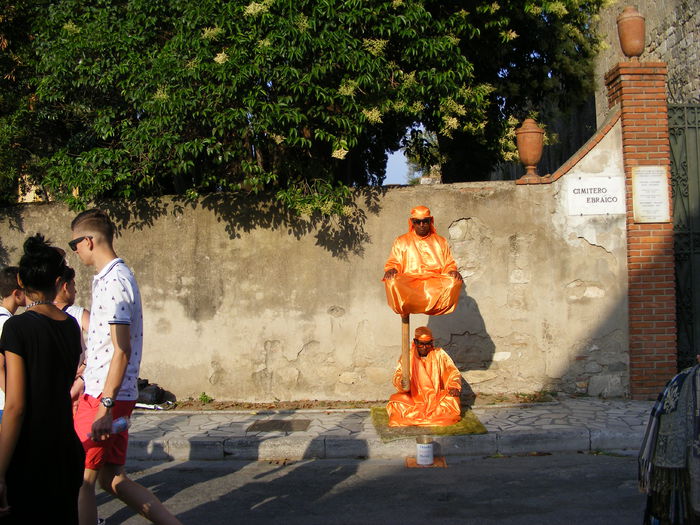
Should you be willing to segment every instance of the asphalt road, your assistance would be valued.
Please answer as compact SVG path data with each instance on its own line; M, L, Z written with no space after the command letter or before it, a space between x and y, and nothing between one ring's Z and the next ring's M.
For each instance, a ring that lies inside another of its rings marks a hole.
M245 524L386 524L545 525L621 525L641 523L644 499L636 488L636 458L604 455L576 454L559 454L546 456L448 459L448 468L407 469L400 460L314 460L292 463L224 461L173 462L156 465L152 462L133 463L127 467L132 477L151 489L187 525ZM148 523L120 502L101 492L98 496L99 516L107 518L107 525Z

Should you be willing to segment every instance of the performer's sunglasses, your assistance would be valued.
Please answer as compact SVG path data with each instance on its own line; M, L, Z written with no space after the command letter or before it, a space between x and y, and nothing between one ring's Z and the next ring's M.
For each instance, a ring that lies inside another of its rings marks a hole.
M413 224L416 225L423 223L424 224L428 224L432 221L431 220L430 218L421 219L417 219L413 218L415 219L411 219Z
M85 239L91 239L94 237L87 235L89 236L82 236L72 240L68 242L68 245L73 252L77 251L77 245Z
M415 342L416 346L429 346L433 345L434 340L426 341L421 341L417 339L414 339L414 344Z

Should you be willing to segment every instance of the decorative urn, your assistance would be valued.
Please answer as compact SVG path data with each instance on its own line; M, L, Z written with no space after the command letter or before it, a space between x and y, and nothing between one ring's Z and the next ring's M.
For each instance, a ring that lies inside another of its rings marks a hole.
M537 178L538 175L536 167L541 158L543 149L543 140L544 130L532 119L529 118L524 120L521 126L515 130L517 147L520 160L526 169L525 179Z
M645 45L645 18L637 10L634 6L627 6L617 18L617 24L618 32L621 48L625 56L634 60L638 60L638 57L643 53Z

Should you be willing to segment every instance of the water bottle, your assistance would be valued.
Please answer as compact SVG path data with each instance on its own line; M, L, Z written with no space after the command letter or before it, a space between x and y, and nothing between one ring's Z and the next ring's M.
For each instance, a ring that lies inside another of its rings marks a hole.
M111 433L114 434L122 432L126 430L130 427L130 419L125 417L121 417L114 419L112 424Z
M130 419L125 417L120 417L113 420L111 430L111 434L116 434L122 432L126 430L130 427ZM88 433L87 436L92 439L92 433Z

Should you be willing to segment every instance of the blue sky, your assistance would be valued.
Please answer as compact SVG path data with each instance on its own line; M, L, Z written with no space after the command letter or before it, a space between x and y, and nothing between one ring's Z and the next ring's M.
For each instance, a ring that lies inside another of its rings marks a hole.
M398 151L389 155L387 166L387 175L383 185L394 184L407 184L407 169L406 160L402 150Z

